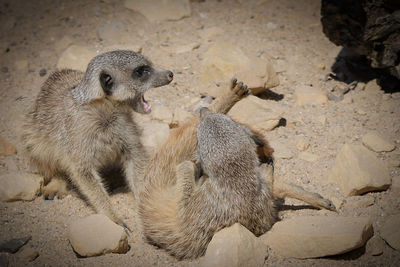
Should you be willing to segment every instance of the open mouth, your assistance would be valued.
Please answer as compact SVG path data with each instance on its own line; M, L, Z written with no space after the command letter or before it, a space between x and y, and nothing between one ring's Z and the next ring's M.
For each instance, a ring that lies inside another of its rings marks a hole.
M151 106L145 99L143 95L142 94L141 100L141 104L143 108L143 109L146 113L150 113L151 111Z

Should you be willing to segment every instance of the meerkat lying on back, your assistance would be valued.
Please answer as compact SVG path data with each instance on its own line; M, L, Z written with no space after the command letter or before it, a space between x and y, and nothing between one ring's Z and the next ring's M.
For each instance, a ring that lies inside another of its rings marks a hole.
M273 199L286 196L293 197L306 201L314 206L330 209L334 208L330 202L317 194L305 191L302 188L274 181L272 165L266 163L271 161L273 151L262 137L248 128L233 121L227 115L217 114L201 109L201 119L196 118L174 130L166 142L153 156L145 172L145 190L140 194L139 213L143 226L144 235L150 243L165 249L179 259L192 259L203 255L215 232L234 223L239 222L258 236L267 231L278 218ZM231 92L217 99L210 108L213 112L226 113L235 102L245 95L246 86L233 80L231 84ZM208 177L196 182L197 169L195 161L200 161L200 166Z
M113 209L99 173L102 168L111 164L119 163L124 171L127 183L131 190L135 191L135 181L141 178L148 158L142 145L139 140L141 133L132 116L133 111L140 113L151 113L151 107L145 99L144 94L148 89L165 85L171 82L173 78L173 72L156 67L147 59L141 55L132 51L120 51L108 52L97 56L91 60L85 73L72 70L64 70L58 71L51 75L44 84L37 98L33 109L26 117L24 128L23 143L32 163L36 166L39 172L44 175L45 183L49 183L52 178L61 179L67 176L93 207L98 212L104 214L117 223L123 224L122 220L118 218Z

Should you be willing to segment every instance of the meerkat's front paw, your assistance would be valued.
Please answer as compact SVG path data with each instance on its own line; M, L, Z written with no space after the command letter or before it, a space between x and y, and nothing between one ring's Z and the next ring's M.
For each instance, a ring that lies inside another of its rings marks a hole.
M251 90L249 89L248 89L247 85L242 82L238 82L236 78L231 79L230 88L237 96L242 97L251 94Z
M60 199L64 198L68 193L67 184L64 180L58 179L52 179L47 185L42 188L42 194L45 199L49 200L53 200L56 196Z

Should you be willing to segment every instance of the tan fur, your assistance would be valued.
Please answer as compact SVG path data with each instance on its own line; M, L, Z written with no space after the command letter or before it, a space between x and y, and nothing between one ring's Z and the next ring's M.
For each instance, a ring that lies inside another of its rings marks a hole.
M142 179L144 169L147 163L148 158L140 141L141 131L134 121L134 111L144 113L149 111L143 99L144 92L150 88L168 84L172 79L172 72L154 67L151 62L139 54L132 51L112 51L97 56L89 63L86 73L72 70L65 70L57 71L49 77L42 87L31 112L25 117L22 139L25 149L31 161L43 175L47 184L44 192L52 198L55 194L56 188L63 179L68 178L93 207L98 212L106 215L116 222L125 226L112 207L100 174L102 169L110 165L119 164L124 172L129 188L134 191L138 182ZM57 178L59 182L49 182Z
M212 178L205 178L195 181L196 169L196 150L198 146L197 129L200 122L200 118L193 118L191 121L174 130L164 145L153 155L145 172L145 186L140 195L139 208L139 213L142 223L144 235L150 243L165 249L179 259L192 259L203 255L214 233L239 221L256 235L261 235L270 228L276 219L276 213L271 199L286 195L302 199L305 192L308 202L324 205L314 199L321 196L304 191L300 194L292 193L293 186L281 186L281 183L274 181L272 166L263 164L259 167L246 167L250 160L244 159L245 163L239 170L236 177L221 177L228 179L229 183L237 184L236 190L230 185L222 185L216 186ZM235 102L239 100L246 90L246 86L238 85L234 82L231 86L232 91L216 100L210 108L213 112L226 113ZM272 159L273 150L258 133L254 133L262 140L264 145L257 147L254 143L250 161L256 160L262 162ZM248 171L256 173L254 180L246 177ZM245 179L244 183L235 181L236 178ZM269 196L269 189L278 196ZM242 190L240 186L248 187L250 191ZM324 207L329 207L329 200ZM213 165L214 161L210 160L209 164ZM277 186L277 190L273 190L273 186ZM311 200L308 196L312 196Z

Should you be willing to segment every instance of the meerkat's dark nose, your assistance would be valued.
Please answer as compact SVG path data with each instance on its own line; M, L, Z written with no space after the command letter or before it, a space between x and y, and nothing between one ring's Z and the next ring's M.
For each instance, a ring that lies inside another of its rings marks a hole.
M173 80L173 76L174 76L173 72L169 71L168 76L169 80L172 81Z

